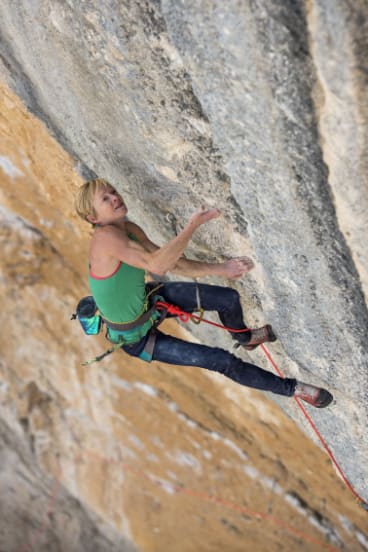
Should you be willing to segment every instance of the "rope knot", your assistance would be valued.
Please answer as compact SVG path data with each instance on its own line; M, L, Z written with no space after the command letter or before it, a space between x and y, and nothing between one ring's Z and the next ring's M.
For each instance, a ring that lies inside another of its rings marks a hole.
M178 316L181 321L184 322L188 322L190 317L190 314L184 311L179 307L176 305L161 301L157 301L156 306L159 310L162 309L166 310L168 314L170 314L174 316Z

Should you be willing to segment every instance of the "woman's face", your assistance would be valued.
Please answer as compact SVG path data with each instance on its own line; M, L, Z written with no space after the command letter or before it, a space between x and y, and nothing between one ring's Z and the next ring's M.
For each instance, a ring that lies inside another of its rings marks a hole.
M108 185L104 188L97 190L93 200L93 206L96 214L95 218L93 215L89 215L88 220L94 224L99 224L104 225L119 221L127 214L128 210L123 200L117 191L113 187Z

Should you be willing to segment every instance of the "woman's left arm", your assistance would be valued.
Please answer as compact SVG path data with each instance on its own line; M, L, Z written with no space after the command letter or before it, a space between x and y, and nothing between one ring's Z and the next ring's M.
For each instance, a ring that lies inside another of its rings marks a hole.
M223 262L215 263L211 263L193 260L181 257L177 262L174 268L170 270L171 273L194 278L208 276L217 276L229 279L235 279L239 278L254 268L254 263L249 257L242 257L236 258ZM126 224L127 231L133 235L144 249L149 252L155 251L160 248L149 239L141 227L129 220Z
M224 262L210 263L187 259L182 257L177 262L173 270L171 270L172 273L193 278L205 276L218 276L227 279L236 279L241 277L255 267L253 261L247 257L242 257L234 258Z

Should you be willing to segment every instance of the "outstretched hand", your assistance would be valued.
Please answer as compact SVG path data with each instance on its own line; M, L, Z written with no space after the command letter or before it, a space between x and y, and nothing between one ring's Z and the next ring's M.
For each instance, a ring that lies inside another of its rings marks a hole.
M241 277L254 268L254 262L248 257L242 256L220 263L205 263L205 269L201 268L202 274L215 274L227 279L236 279ZM189 220L185 230L192 232L201 225L213 219L217 218L221 215L221 211L216 208L210 208L203 204L199 209L196 210ZM192 265L197 262L181 259L180 262L181 267L178 269L183 273L184 268L182 263L186 264L190 263Z
M220 210L216 208L210 208L206 205L202 205L190 218L187 225L193 225L197 227L213 219L218 218L221 214Z
M240 257L229 260L224 262L220 264L221 272L223 277L229 279L235 279L239 278L254 268L254 264L252 260L248 257L244 256L245 257Z

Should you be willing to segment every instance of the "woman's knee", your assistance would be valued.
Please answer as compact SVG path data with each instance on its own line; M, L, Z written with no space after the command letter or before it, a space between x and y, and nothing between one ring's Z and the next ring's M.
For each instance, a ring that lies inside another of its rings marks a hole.
M224 292L223 292L226 305L227 308L231 309L240 304L240 296L237 290L232 288L224 288Z

